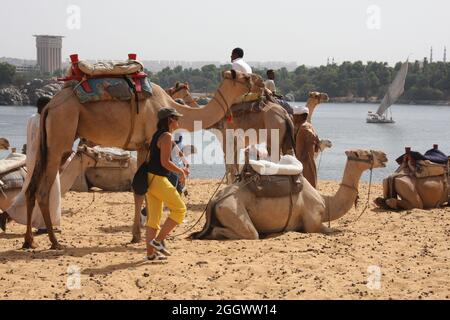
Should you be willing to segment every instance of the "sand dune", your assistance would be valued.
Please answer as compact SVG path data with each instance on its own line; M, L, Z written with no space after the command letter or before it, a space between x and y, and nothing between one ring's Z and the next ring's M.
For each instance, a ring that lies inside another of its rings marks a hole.
M153 264L145 262L144 243L133 245L129 244L133 211L133 196L129 193L95 193L95 201L91 204L94 193L69 193L63 201L63 213L62 234L58 235L60 240L67 248L62 251L50 251L47 236L37 236L38 249L33 251L17 250L22 246L24 227L11 223L6 234L0 234L0 299L258 299L374 299L448 299L450 295L450 207L428 211L414 210L400 213L375 209L372 204L360 220L355 221L358 210L353 209L345 216L331 225L340 231L332 235L289 233L273 238L255 241L193 241L180 237L169 241L168 245L173 253L167 264ZM213 180L193 180L189 182L188 215L189 223L177 229L175 233L181 233L200 216L217 181ZM337 182L321 182L319 187L325 193L332 193L339 187ZM368 185L362 184L360 188L361 201L359 209L364 206ZM76 284L77 268L80 273L80 289L69 290L66 286ZM372 199L381 194L381 185L372 188ZM376 289L376 271L380 271L380 288ZM203 222L193 230L201 229Z

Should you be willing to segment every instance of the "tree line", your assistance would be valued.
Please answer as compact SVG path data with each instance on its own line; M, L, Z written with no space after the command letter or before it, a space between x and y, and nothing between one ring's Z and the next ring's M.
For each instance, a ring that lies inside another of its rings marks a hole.
M369 62L365 64L360 61L314 67L299 66L293 71L288 71L285 67L275 71L277 88L280 94L293 94L296 100L305 100L310 91L319 91L328 93L330 97L349 97L369 99L381 99L401 66L401 61L393 67L384 62ZM450 63L437 62L429 63L425 58L422 62L416 61L409 64L409 70L406 80L405 91L400 100L412 102L436 100L450 100ZM192 92L214 92L220 83L222 70L230 70L230 65L223 65L219 67L212 65L206 65L199 69L176 67L172 69L166 68L156 73L146 70L151 80L164 88L172 87L177 81L189 83ZM37 75L15 74L15 67L5 63L0 63L0 85L20 85L28 79ZM254 69L254 73L260 74L265 79L267 69Z

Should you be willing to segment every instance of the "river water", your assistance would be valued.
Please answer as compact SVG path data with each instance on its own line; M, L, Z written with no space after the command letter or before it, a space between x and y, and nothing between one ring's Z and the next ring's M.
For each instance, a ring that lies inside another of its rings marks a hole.
M320 158L319 179L334 180L341 180L346 159L345 150L358 148L365 149L383 150L388 156L389 160L387 168L374 170L374 181L380 181L396 169L395 158L402 154L405 146L410 146L415 150L423 153L435 144L439 144L439 148L446 154L450 154L450 106L394 105L392 109L393 117L396 123L392 124L366 124L365 119L368 110L376 111L377 106L368 104L343 104L327 103L319 106L314 114L313 123L321 139L330 139L333 143L333 147L325 151ZM26 126L27 118L37 110L32 107L0 107L0 136L8 139L12 145L20 151L26 140ZM222 177L224 173L223 165L215 164L211 165L199 164L194 164L191 169L193 178L215 178ZM208 144L214 146L214 136L205 131L205 139ZM369 176L367 172L362 179L367 181ZM7 152L0 152L0 158L5 156ZM299 102L295 105L304 105L304 102ZM217 144L216 149L220 149Z

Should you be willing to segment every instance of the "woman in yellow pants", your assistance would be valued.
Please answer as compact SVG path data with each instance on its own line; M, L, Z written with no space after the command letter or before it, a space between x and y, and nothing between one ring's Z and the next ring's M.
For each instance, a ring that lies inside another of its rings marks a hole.
M175 187L171 184L167 177L171 171L180 175L180 183L184 184L189 171L185 168L181 169L172 162L171 157L172 148L173 144L172 139L172 132L176 130L179 126L178 121L182 115L172 108L163 108L158 113L158 129L152 139L150 146L150 160L148 166L148 175L149 187L146 195L147 199L148 209L147 231L146 235L147 243L147 256L149 260L165 260L170 254L163 244L163 241L171 231L183 221L187 210L185 205ZM160 225L164 204L169 208L170 214L162 227Z

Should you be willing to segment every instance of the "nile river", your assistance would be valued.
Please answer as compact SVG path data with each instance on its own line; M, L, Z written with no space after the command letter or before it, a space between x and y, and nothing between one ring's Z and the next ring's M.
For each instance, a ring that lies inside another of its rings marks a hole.
M387 168L374 170L374 180L379 181L397 168L394 159L402 154L405 146L410 146L415 150L423 153L436 143L444 153L450 154L450 107L441 106L397 105L393 106L392 111L396 124L366 124L365 119L368 110L376 111L377 105L363 104L343 104L327 103L319 106L314 114L313 123L321 139L330 139L333 143L333 148L325 150L320 160L319 179L340 180L346 160L344 151L354 148L382 150L387 153L389 160ZM36 111L34 107L0 107L0 137L8 138L11 144L20 151L26 140L26 126L27 118ZM213 178L222 177L224 170L223 165L205 165L195 164L192 168L192 178ZM363 176L363 180L368 180L368 172ZM0 157L4 157L6 153L0 151ZM305 105L300 102L296 105Z

